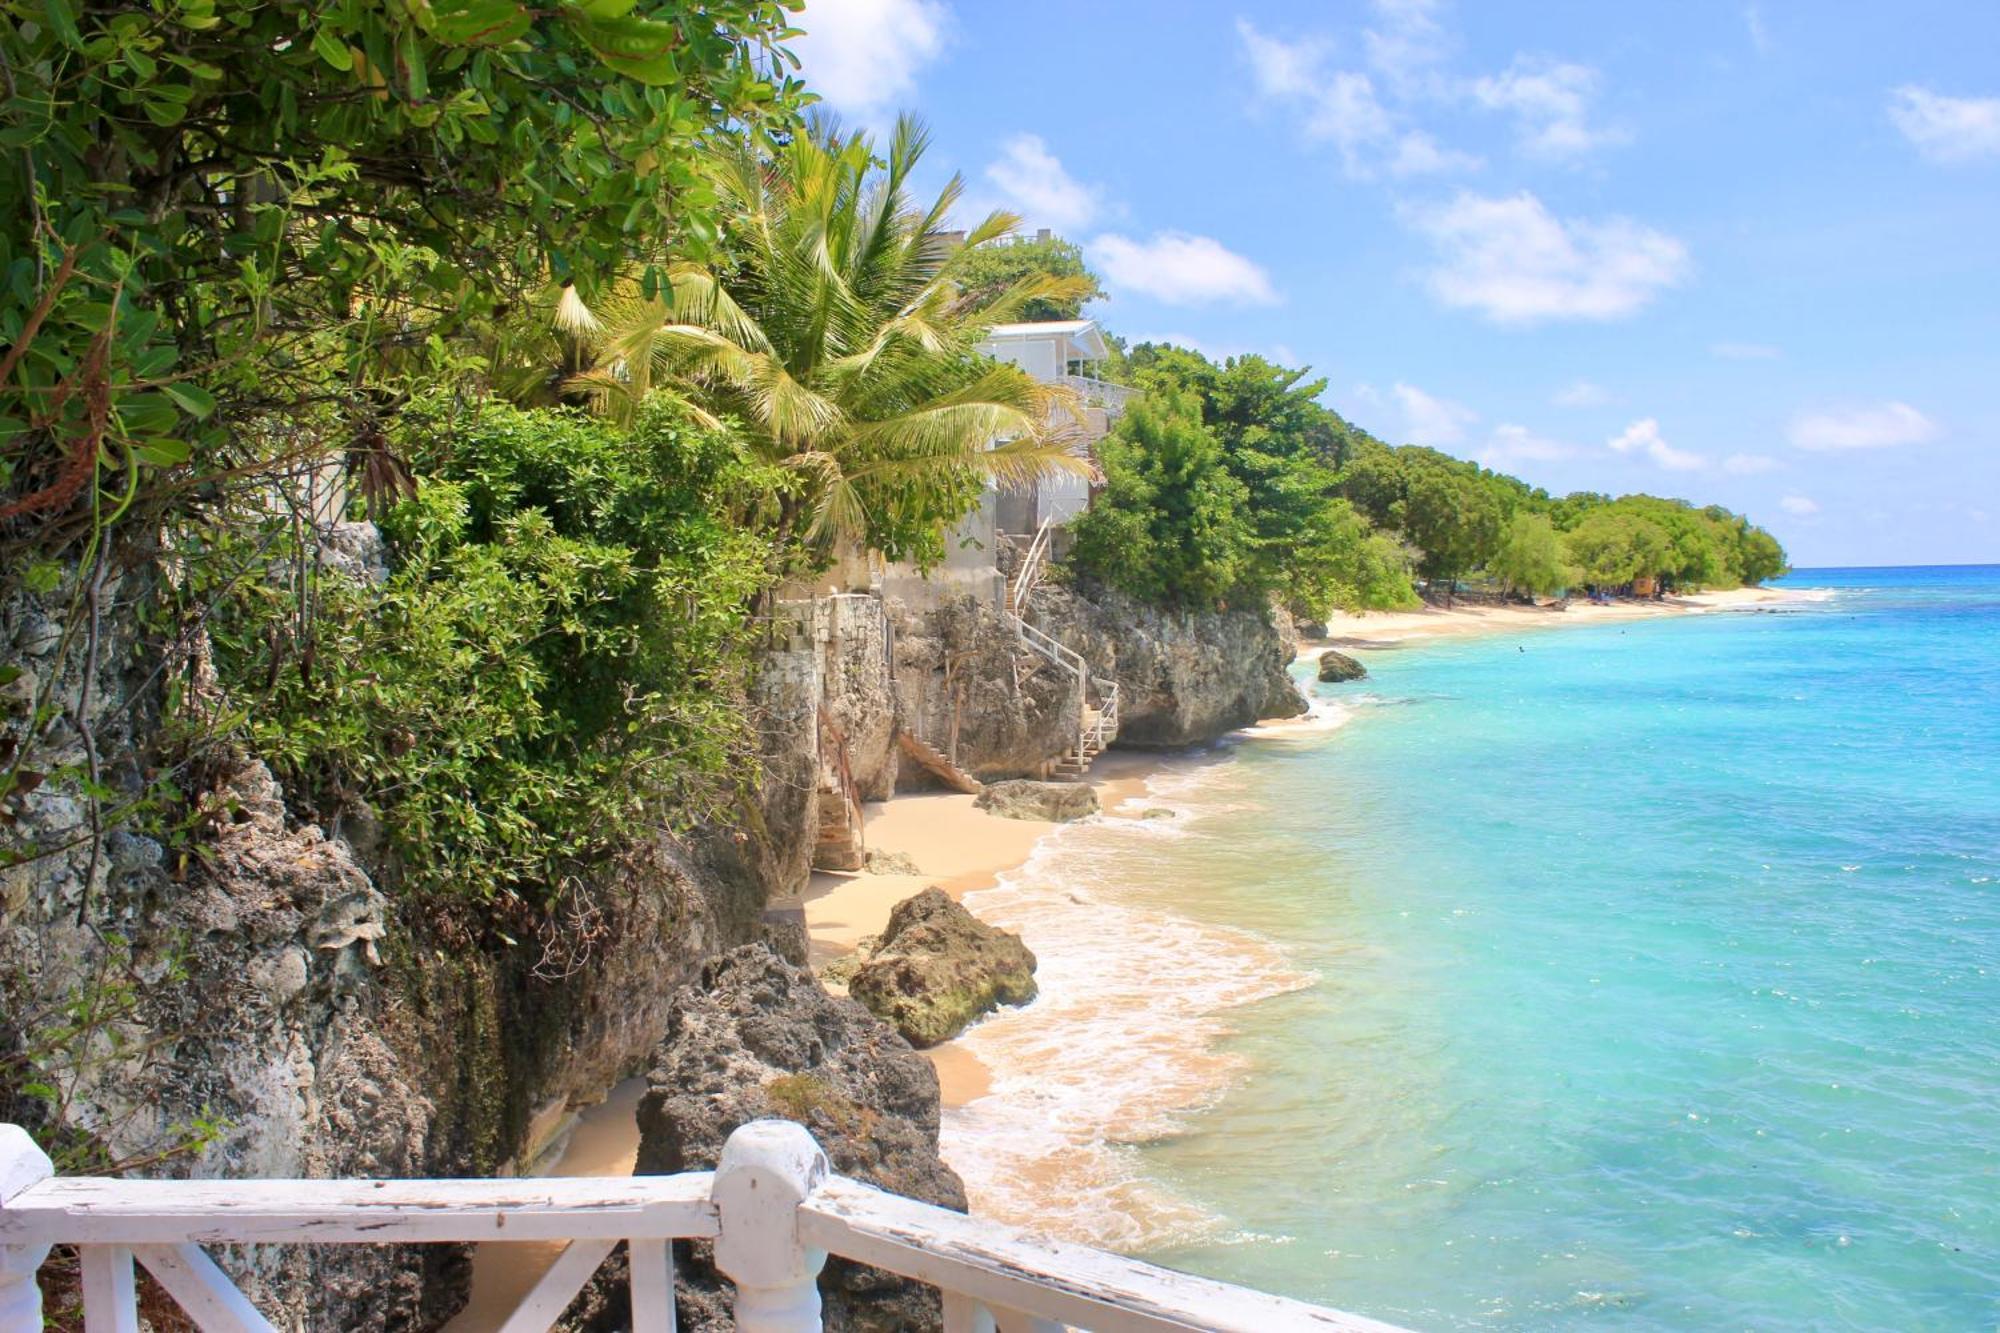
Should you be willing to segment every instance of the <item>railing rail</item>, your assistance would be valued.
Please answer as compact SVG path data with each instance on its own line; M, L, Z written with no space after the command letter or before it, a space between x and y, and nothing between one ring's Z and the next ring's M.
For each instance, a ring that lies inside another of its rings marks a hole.
M549 1328L621 1239L630 1247L634 1333L664 1333L674 1327L671 1241L713 1239L716 1265L735 1285L735 1319L742 1333L813 1333L821 1328L817 1274L830 1253L940 1287L947 1333L1046 1333L1067 1325L1116 1333L1211 1329L1263 1333L1303 1330L1392 1333L1389 1325L1072 1245L1046 1240L830 1175L826 1157L803 1126L767 1119L743 1126L729 1137L715 1172L617 1178L388 1181L136 1181L53 1177L48 1160L18 1126L0 1125L0 1333L42 1333L36 1271L54 1244L80 1247L87 1328L123 1332L137 1328L134 1265L144 1266L204 1333L262 1333L273 1328L200 1247L209 1244L569 1241L553 1266L503 1326L503 1333Z
M1041 577L1053 537L1054 523L1052 518L1044 517L1020 560L1007 592L1007 611L1016 616L1025 616L1030 598Z
M1099 406L1113 412L1122 411L1139 391L1129 386L1112 383L1088 376L1064 374L1055 378L1052 382L1069 389L1086 405Z

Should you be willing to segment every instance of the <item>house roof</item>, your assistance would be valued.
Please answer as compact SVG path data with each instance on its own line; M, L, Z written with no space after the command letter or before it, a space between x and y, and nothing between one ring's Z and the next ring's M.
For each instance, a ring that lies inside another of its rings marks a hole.
M1109 349L1095 321L1090 319L1010 323L997 325L988 331L986 341L1057 338L1074 345L1076 352L1072 359L1099 360L1109 356Z

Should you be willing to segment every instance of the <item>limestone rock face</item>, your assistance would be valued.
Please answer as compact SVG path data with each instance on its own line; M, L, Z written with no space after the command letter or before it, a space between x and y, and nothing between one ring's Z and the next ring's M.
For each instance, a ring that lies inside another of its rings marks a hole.
M1329 649L1321 653L1318 660L1318 679L1322 682L1344 682L1363 678L1368 674L1365 666L1355 658L1335 650Z
M50 1024L83 997L115 992L102 1042L119 1041L124 1058L54 1064L69 1118L59 1126L0 1071L0 1116L40 1134L86 1133L115 1159L186 1145L151 1173L204 1178L489 1176L527 1165L570 1106L637 1068L659 1044L675 989L710 955L756 937L773 866L803 857L806 839L766 820L772 855L742 862L740 877L716 873L664 836L626 848L574 884L546 913L523 910L499 923L484 909L413 903L393 890L394 858L357 856L355 818L317 823L260 762L218 752L189 796L203 855L183 861L131 826L110 828L92 857L88 808L71 783L55 779L28 795L0 843L70 849L0 867L0 1055L11 1054L17 1026ZM464 1246L284 1246L219 1248L215 1257L280 1328L435 1329L463 1300L467 1267ZM138 565L106 583L104 641L88 698L107 783L126 793L143 790L158 724L158 646L147 647L124 609L148 604L148 569ZM16 663L74 697L87 666L80 642L64 648L56 609L19 596L0 603L0 663ZM327 567L363 577L377 548L359 530L341 532ZM51 763L81 764L81 743L67 721L50 730ZM198 688L215 688L196 646L190 675ZM190 1144L188 1132L204 1116L220 1128ZM17 715L0 707L0 735L11 735Z
M1079 705L1074 678L1026 649L1013 629L990 606L967 594L921 612L898 601L891 606L895 625L895 681L903 727L943 751L949 749L958 767L982 782L1037 773L1071 746ZM920 789L933 781L920 766L906 764L902 776L905 788Z
M934 886L897 905L873 954L854 971L848 983L849 994L878 1016L890 1022L905 1039L921 1048L955 1037L972 1021L1002 1004L1024 1004L1036 997L1035 958L1018 937L982 922Z
M783 961L761 945L749 945L710 961L695 984L679 991L639 1111L638 1173L666 1174L714 1168L728 1133L749 1120L778 1115L804 1124L825 1149L835 1172L960 1212L967 1207L963 1184L938 1156L939 1086L930 1062L856 1002L830 996L808 972ZM939 1326L937 1294L928 1287L844 1261L830 1260L821 1278L826 1329L877 1333ZM692 1260L678 1265L681 1328L694 1333L722 1333L733 1328L727 1285L714 1270L706 1243L694 1245Z
M1061 783L1030 780L1011 780L988 784L975 800L976 807L998 816L1017 819L1068 822L1098 813L1100 805L1094 788L1082 783Z
M1037 591L1033 620L1121 685L1119 748L1176 748L1206 742L1262 720L1298 716L1307 706L1285 669L1294 653L1264 607L1194 613L1154 607L1103 587L1072 589L1052 584Z

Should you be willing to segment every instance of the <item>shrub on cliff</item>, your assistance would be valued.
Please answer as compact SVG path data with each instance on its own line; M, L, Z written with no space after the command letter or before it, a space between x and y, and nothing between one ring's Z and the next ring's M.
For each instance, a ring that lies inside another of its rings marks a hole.
M238 513L212 531L215 541L260 544L263 577L231 583L210 621L217 668L232 700L246 710L248 742L321 817L370 810L381 820L405 884L423 890L477 895L546 893L619 842L651 827L686 824L715 807L749 745L737 704L751 601L768 580L768 545L734 519L774 486L770 470L749 461L734 433L697 425L667 399L650 404L629 433L569 410L457 404L438 398L407 410L397 440L427 481L383 518L392 570L383 584L321 569L302 615L298 570L320 554L287 549L284 522Z
M1247 516L1248 492L1228 471L1215 438L1202 423L1198 406L1192 396L1162 388L1135 401L1116 429L1097 446L1106 484L1089 509L1073 522L1075 567L1146 602L1200 609L1222 605L1248 573L1253 533Z

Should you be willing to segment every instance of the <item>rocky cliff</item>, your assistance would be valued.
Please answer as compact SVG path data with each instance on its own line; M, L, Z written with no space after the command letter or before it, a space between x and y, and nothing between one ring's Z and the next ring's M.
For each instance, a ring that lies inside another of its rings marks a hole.
M1307 707L1285 669L1297 650L1262 608L1209 612L1174 611L1147 605L1110 588L1047 586L1037 592L1031 619L1117 681L1121 690L1119 747L1172 748L1205 742L1261 720L1297 716Z
M1078 706L1075 679L1023 647L1015 631L992 606L967 594L922 612L895 601L890 609L895 629L895 682L902 724L981 782L1038 775L1069 746ZM921 786L927 778L920 770L906 774L907 784Z
M1082 655L1094 673L1116 680L1122 689L1119 746L1169 748L1203 743L1262 719L1298 715L1306 706L1284 669L1296 653L1296 639L1261 608L1209 613L1176 612L1148 606L1113 590L1046 583L1037 589L1027 619ZM1072 744L1079 701L1074 677L1023 646L1016 632L993 607L966 595L922 612L892 601L889 612L895 629L895 686L901 722L982 782L1042 775ZM921 786L924 775L912 771L904 780Z
M32 699L61 705L32 750L52 780L9 796L0 829L8 850L59 849L0 869L0 1112L81 1153L77 1165L199 1177L492 1175L527 1169L563 1133L571 1106L644 1065L666 1028L670 995L716 953L759 937L764 902L804 881L819 701L776 659L752 688L751 705L773 771L797 766L796 781L746 782L741 819L680 843L662 837L632 847L569 886L553 908L405 900L381 893L371 875L368 819L355 819L336 837L297 817L263 765L243 756L207 754L198 771L178 774L194 816L173 848L124 824L95 839L90 810L59 770L85 768L81 726L94 732L104 788L131 796L151 768L160 648L137 631L148 575L140 568L106 580L97 651L60 625L57 606L19 595L0 609L0 661L14 665L0 739L21 743ZM287 1247L232 1251L225 1259L256 1303L282 1327L401 1329L433 1328L461 1302L467 1262L456 1247ZM55 1090L53 1100L23 1093L29 1066Z

